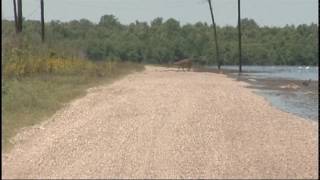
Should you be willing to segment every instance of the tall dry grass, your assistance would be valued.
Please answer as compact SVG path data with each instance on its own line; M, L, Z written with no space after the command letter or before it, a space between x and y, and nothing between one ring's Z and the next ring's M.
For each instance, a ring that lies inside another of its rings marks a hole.
M65 104L73 99L85 94L87 88L100 84L105 84L132 72L144 70L144 65L127 62L110 61L94 62L90 60L59 56L51 52L46 56L36 56L18 49L13 49L5 55L6 60L2 61L2 111L3 139L2 143L7 151L13 146L10 140L22 127L30 126L38 123L43 120L45 120L52 115Z

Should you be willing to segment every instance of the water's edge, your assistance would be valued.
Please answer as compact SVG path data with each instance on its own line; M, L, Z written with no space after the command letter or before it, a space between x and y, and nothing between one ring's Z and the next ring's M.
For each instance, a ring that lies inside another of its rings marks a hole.
M273 106L281 110L301 117L308 120L318 121L318 83L317 79L312 81L306 86L305 80L287 78L286 74L284 77L268 76L262 75L257 77L258 72L251 73L250 71L245 73L239 74L234 70L226 70L218 71L217 69L209 67L210 68L195 68L195 71L200 72L205 72L222 73L236 80L246 82L251 85L247 88L253 88L256 94L264 97Z

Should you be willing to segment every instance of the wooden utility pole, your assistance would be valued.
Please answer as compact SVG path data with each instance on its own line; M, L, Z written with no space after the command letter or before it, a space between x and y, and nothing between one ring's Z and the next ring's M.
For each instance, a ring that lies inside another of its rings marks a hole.
M13 0L14 11L14 15L15 27L16 33L18 33L18 28L17 15L16 1L17 0Z
M42 42L44 42L45 38L45 33L44 18L44 1L42 0L40 0L41 8L41 34Z
M238 0L238 29L239 45L239 73L243 72L242 71L242 56L241 41L241 23L240 8L240 0Z
M18 26L17 24L18 29L18 33L22 32L22 0L17 0L17 2L18 8L17 6L18 10L18 16L17 14L18 18L17 17L18 22L17 20Z
M212 23L214 31L215 40L216 48L216 56L218 64L218 68L220 71L221 64L219 52L218 40L217 37L216 24L215 24L213 12L212 7L211 0L208 0L210 10L211 14Z

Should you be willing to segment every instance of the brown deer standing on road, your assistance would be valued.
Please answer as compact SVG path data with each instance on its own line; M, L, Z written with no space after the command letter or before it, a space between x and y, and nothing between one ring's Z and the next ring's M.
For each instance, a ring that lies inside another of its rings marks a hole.
M178 71L181 67L184 72L184 68L187 68L189 72L191 70L192 64L192 60L190 59L185 59L178 61L173 64L178 66Z

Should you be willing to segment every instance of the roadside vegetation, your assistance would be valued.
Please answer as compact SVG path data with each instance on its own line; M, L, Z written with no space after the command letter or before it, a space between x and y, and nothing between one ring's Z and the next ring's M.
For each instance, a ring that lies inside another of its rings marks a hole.
M128 61L107 60L105 61L93 61L87 58L73 55L60 53L55 48L48 48L48 43L41 44L41 42L35 43L35 39L29 39L24 33L16 37L5 38L5 44L2 55L2 143L6 151L12 147L10 140L21 128L34 125L43 120L46 120L67 103L76 98L86 94L86 89L98 85L109 83L130 73L144 70L144 65Z
M86 94L86 89L93 86L110 83L116 79L135 71L140 71L144 69L143 65L131 63L130 62L122 63L114 62L111 66L104 64L99 65L87 63L92 67L83 71L82 69L78 69L79 73L50 73L34 74L26 76L22 76L13 78L8 78L2 79L2 130L3 144L6 149L11 146L10 139L13 136L18 132L20 128L37 124L42 120L45 120L54 114L59 109L63 107L67 103L76 98Z

